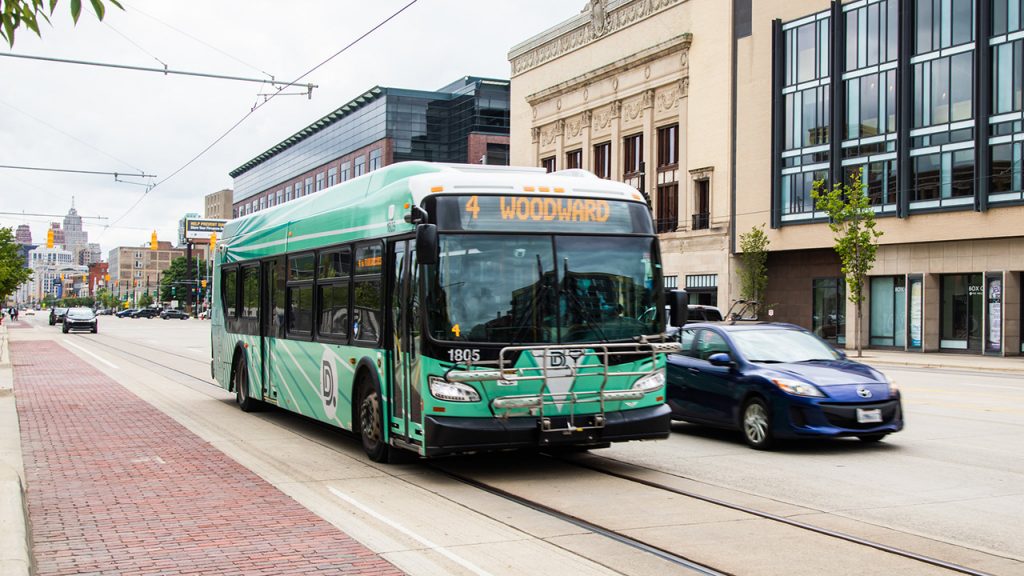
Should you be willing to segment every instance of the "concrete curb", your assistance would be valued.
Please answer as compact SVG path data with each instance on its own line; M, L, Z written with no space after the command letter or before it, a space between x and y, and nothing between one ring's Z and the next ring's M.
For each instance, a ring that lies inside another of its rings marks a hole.
M20 429L13 391L13 372L10 361L6 326L0 326L0 574L14 576L30 576L32 568L29 540L27 511L25 507L25 494L23 464L20 440Z

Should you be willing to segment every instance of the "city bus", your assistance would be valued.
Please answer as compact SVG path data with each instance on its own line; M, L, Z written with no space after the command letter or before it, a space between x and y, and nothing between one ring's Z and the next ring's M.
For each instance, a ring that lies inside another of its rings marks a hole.
M679 347L664 337L666 307L659 248L648 205L634 188L577 169L548 174L543 169L406 162L388 166L305 197L229 221L215 250L212 328L212 374L246 412L268 403L355 433L372 461L388 461L412 454L422 457L513 449L577 450L608 446L611 442L664 438L670 433L670 413L665 401L665 354ZM684 294L671 293L670 315L685 314Z

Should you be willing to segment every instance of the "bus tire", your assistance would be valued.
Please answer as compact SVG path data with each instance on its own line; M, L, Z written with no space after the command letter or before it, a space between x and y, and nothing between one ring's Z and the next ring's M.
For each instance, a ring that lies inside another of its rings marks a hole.
M236 365L234 371L234 380L233 385L235 389L236 402L243 412L253 412L256 408L256 400L252 399L249 393L248 380L248 369L244 354L238 354L236 361Z
M389 449L384 438L383 408L379 389L371 379L364 374L360 379L358 413L359 432L363 448L368 457L375 462L389 462Z

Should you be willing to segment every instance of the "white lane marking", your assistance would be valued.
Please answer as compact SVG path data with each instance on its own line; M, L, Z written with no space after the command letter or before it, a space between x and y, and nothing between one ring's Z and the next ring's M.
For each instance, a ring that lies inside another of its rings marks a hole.
M362 504L333 487L328 486L328 488L334 495L400 532L419 542L428 548L435 551L456 563L477 574L484 576L492 576L490 573L446 549L419 535Z
M68 346L71 346L91 356L101 362L112 368L119 369L118 366L99 356L83 347L73 343L67 340L63 340L62 343Z

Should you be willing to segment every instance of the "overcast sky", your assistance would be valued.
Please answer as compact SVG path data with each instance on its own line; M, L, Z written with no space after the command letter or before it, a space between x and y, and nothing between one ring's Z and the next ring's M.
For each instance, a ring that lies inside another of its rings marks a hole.
M67 0L61 0L49 24L42 23L42 39L24 28L17 31L14 48L0 47L0 164L75 170L156 174L156 179L124 178L136 182L159 182L133 210L124 214L146 191L142 185L115 182L114 177L0 169L0 212L66 214L73 201L82 216L105 216L108 220L84 220L90 241L101 243L105 260L112 247L146 243L155 228L160 239L175 241L178 219L188 212L203 213L203 195L232 186L230 171L375 85L434 90L464 75L509 78L508 49L580 12L586 0L419 0L405 12L309 76L307 80L318 85L312 96L279 96L267 103L198 160L170 177L246 115L268 90L266 85L11 58L1 55L14 54L90 61L257 78L269 73L279 80L293 80L346 45L407 4L410 0L297 0L193 1L121 0L126 10L110 9L103 22L98 22L86 1L78 25L73 28ZM0 226L31 225L34 243L45 241L48 217L0 215Z

